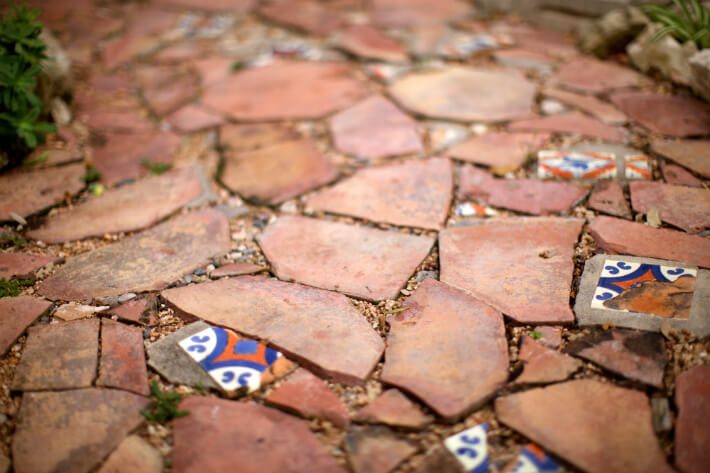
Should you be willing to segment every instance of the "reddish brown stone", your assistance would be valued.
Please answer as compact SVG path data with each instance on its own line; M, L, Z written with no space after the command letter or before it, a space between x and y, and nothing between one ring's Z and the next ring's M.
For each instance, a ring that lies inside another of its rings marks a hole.
M496 414L499 420L584 471L596 473L672 473L652 429L651 412L647 398L643 393L592 380L577 380L498 398L495 403Z
M219 115L199 105L188 104L166 117L167 122L180 133L190 133L209 128L213 128L222 125L224 119Z
M509 128L513 130L536 131L573 134L615 142L624 142L626 137L624 132L617 128L608 125L585 115L579 112L574 111L565 113L543 117L534 118L513 122Z
M574 248L581 230L583 222L577 219L549 218L510 218L482 222L473 226L448 229L440 234L439 243L442 281L464 290L516 320L525 323L567 323L575 321L569 302L574 265Z
M262 148L282 142L295 140L299 138L298 133L278 124L227 124L220 128L220 142L223 147L232 152L238 152Z
M0 298L0 356L4 355L26 328L38 318L49 310L51 303L34 297L26 296L19 296L17 297L6 297Z
M95 378L98 356L99 322L96 318L77 321L35 326L30 328L20 363L18 364L12 383L12 389L25 391L74 388L90 386Z
M592 96L573 93L558 89L551 88L544 91L544 95L572 106L591 115L608 124L624 124L627 120L625 115L610 104L602 101Z
M291 280L373 301L385 299L394 299L416 268L428 254L434 242L432 238L376 229L330 221L323 221L297 216L282 216L274 223L270 224L257 239L274 272L280 279Z
M348 383L361 382L369 375L384 350L384 343L347 298L339 294L266 278L245 276L164 291L161 296L179 310L213 323L231 328L246 336L261 339L271 343L294 359L308 365L316 372ZM343 342L346 338L349 349L343 351Z
M198 77L190 74L175 75L168 81L142 90L142 94L147 104L156 115L161 116L171 113L192 100L199 95L199 90L200 82Z
M608 61L602 61L587 57L572 60L563 64L555 76L550 80L565 87L592 94L599 94L614 89L627 88L645 84L649 81L642 75L630 68L618 65Z
M694 175L682 167L664 162L662 165L662 169L664 180L669 184L700 188L703 188L703 181L694 176Z
M649 212L651 208L658 210L662 221L680 228L690 233L698 233L710 227L710 190L671 185L658 182L631 182L630 187L630 193L633 209L637 212L644 213Z
M140 412L149 401L145 398L129 392L105 389L91 388L57 392L24 393L17 428L13 439L12 448L15 473L54 473L60 471L75 473L90 471L100 463L126 436L143 422Z
M124 439L108 458L97 473L161 473L163 470L163 459L161 454L154 447L137 435L130 435Z
M345 21L333 10L328 5L312 0L269 0L259 7L259 13L267 19L278 24L298 29L308 33L319 35L325 35L338 31L345 25Z
M622 187L617 181L611 180L603 180L595 183L594 187L590 196L588 203L589 208L608 214L624 218L631 218L631 210L624 194Z
M0 253L0 279L11 279L17 277L29 277L37 270L45 266L58 260L56 257L23 253Z
M389 473L407 458L416 452L416 447L406 440L402 439L384 427L352 427L347 433L345 439L345 447L349 457L350 463L355 473Z
M108 313L117 316L119 319L152 326L156 323L157 308L155 298L151 296L133 299L109 310Z
M180 404L180 409L189 411L190 415L176 419L173 424L174 438L174 447L172 451L173 471L177 473L222 473L237 468L244 473L261 471L291 473L311 472L316 473L344 473L344 471L303 421L278 411L250 402L239 402L203 397L189 397Z
M575 39L571 34L545 29L534 28L524 22L516 23L501 22L491 27L491 32L499 34L509 35L515 40L516 44L520 44L531 50L567 60L579 55L578 49L575 46Z
M120 109L112 108L93 108L89 110L84 110L79 116L92 130L96 130L102 133L111 132L134 133L155 133L155 126L147 115L147 112L137 108Z
M109 306L98 306L84 305L73 302L68 303L60 306L53 312L52 316L56 319L67 321L77 320L94 317L96 314L106 310Z
M415 473L462 473L463 469L459 461L441 444L437 444L423 456L413 471Z
M679 412L676 424L675 437L675 458L676 466L684 473L700 473L707 472L710 467L710 452L707 447L710 443L710 433L707 427L710 422L710 365L702 365L693 368L679 375L676 379L675 397Z
M551 383L564 380L568 378L575 372L581 368L582 363L569 356L551 349L547 348L530 337L525 335L522 340L519 356L519 359L524 363L522 372L519 377L515 379L515 384Z
M228 77L232 74L232 66L235 62L234 58L222 56L205 57L206 58L193 61L191 65L198 73L200 75L203 88L207 88L216 83Z
M103 319L101 334L101 355L97 385L122 389L144 395L149 394L142 330L138 327L129 326L109 319Z
M390 156L423 152L423 146L418 134L416 121L399 110L396 106L380 95L375 95L335 115L329 122L335 145L341 152L371 159L378 159Z
M337 37L337 43L339 47L357 56L368 59L374 59L389 62L406 62L408 58L406 51L402 45L387 35L377 28L366 24L354 25L349 27Z
M210 276L213 278L218 278L228 276L237 276L256 273L263 271L265 268L261 266L254 264L242 262L235 262L226 264L210 272Z
M377 398L362 409L355 415L354 420L368 422L385 424L396 427L405 428L419 429L430 423L432 419L421 411L415 403L410 400L397 389L388 389Z
M539 340L541 344L551 348L559 348L562 342L562 331L560 327L546 326L538 326L533 329L536 333L540 335Z
M706 178L710 178L710 140L682 140L672 141L654 140L652 143L652 151L674 161Z
M706 104L688 96L659 95L645 92L621 92L611 96L611 101L624 113L631 119L638 122L651 131L658 134L675 137L684 137L710 134L710 107Z
M518 169L526 160L531 152L542 146L551 136L546 133L514 133L490 132L470 139L452 147L447 153L450 157L474 163L490 166L493 173L502 174Z
M158 0L152 3L159 5L162 4L164 5L177 6L193 10L223 11L232 14L244 14L248 12L254 7L257 2L256 0Z
M179 216L144 232L132 236L110 245L74 257L43 282L38 292L53 300L69 300L86 301L94 299L115 297L126 293L159 290L205 263L213 256L224 253L230 249L229 225L226 217L217 211L209 209Z
M286 141L256 150L232 154L228 153L221 179L225 185L245 198L269 204L277 204L332 181L337 177L338 172L337 168L326 155L320 152L313 141L308 138L291 141Z
M388 27L409 27L440 23L444 23L464 16L471 12L471 6L462 0L373 0L372 5L372 16L375 22Z

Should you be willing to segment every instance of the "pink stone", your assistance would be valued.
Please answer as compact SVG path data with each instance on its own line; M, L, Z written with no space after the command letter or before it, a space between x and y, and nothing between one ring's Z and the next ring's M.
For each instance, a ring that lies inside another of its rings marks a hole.
M41 299L29 296L20 296L16 297L6 297L0 298L0 356L4 355L26 329L31 324L42 315L48 311L52 304Z
M592 96L573 93L558 89L549 88L543 91L544 95L572 106L595 117L605 123L613 125L626 123L627 119L625 115L610 104L602 101Z
M684 168L673 164L664 163L662 165L662 170L664 179L668 184L677 185L700 188L703 188L703 181L696 177Z
M120 319L146 325L152 326L156 324L157 302L154 297L148 296L131 300L107 311L108 313L116 316Z
M192 62L192 66L198 73L200 75L203 88L208 88L212 85L228 77L232 74L232 66L235 61L233 58L220 56L213 56L197 60Z
M199 95L199 78L191 74L186 74L180 75L176 74L168 82L157 84L152 87L143 89L142 94L147 104L154 113L159 116L163 116L172 112L185 105Z
M565 380L582 367L582 363L569 356L546 347L529 336L524 336L522 341L519 358L523 363L523 371L519 377L515 379L515 384L551 383Z
M671 185L658 182L637 182L630 183L630 192L633 209L637 212L644 213L648 212L653 208L657 209L662 221L680 228L690 233L698 233L710 227L710 190Z
M101 357L99 367L99 375L95 385L122 389L147 396L149 394L148 379L144 350L142 328L130 326L108 319L102 319L101 340Z
M710 178L710 140L677 140L673 141L655 140L652 143L652 150L657 153L697 173L706 178Z
M220 132L220 144L229 152L238 152L262 148L279 143L298 139L301 136L296 132L280 124L228 124L221 127Z
M676 466L685 473L704 473L710 468L710 453L707 447L710 442L710 435L707 426L710 421L710 365L700 365L680 374L676 379L676 386L675 397L679 412L676 424L675 435L675 456Z
M270 0L259 6L259 13L270 21L316 35L324 35L338 31L345 25L345 21L337 13L326 4L312 0Z
M392 471L407 458L415 453L417 449L413 444L383 427L352 427L345 436L345 445L354 473L388 473Z
M658 134L674 137L685 137L697 135L710 135L710 106L689 96L679 96L661 95L645 92L620 92L611 96L611 101L624 113L631 119L638 122L651 131Z
M576 111L548 116L540 118L533 118L514 122L508 127L512 130L521 131L538 131L556 133L565 133L584 136L592 138L597 138L614 142L624 142L626 138L624 133L619 129L610 126Z
M602 93L614 89L627 88L642 85L649 82L644 76L630 68L618 65L608 61L602 61L587 57L572 60L563 64L555 76L550 80L565 87L592 94Z
M596 181L588 202L588 207L607 214L624 218L631 218L631 210L621 186L617 181L610 180Z
M188 9L206 10L213 11L225 11L234 14L244 14L250 11L257 2L254 0L158 0L152 3L181 7Z
M380 30L370 25L363 24L350 26L342 33L338 36L337 43L340 47L350 53L363 58L380 60L386 62L406 62L408 58L406 51L398 42L385 34Z
M479 164L490 166L493 173L502 174L516 170L525 162L531 152L542 146L551 136L546 133L514 133L490 132L470 139L454 146L446 154L453 158Z
M388 27L408 27L447 22L464 16L471 12L472 6L461 0L373 0L372 5L373 9L372 16L375 22Z
M551 70L555 62L554 58L544 53L521 48L510 48L492 51L492 55L497 62L505 66L526 69L536 70L543 73Z
M263 271L265 268L261 266L254 264L243 262L235 262L223 265L216 269L210 272L210 277L217 278L228 276L237 276L256 273Z
M358 411L353 420L366 422L387 424L391 426L403 428L420 429L430 423L432 419L421 411L419 407L397 389L388 389L377 398L359 411Z
M562 342L562 330L560 327L546 326L538 326L534 328L534 331L541 335L540 342L544 345L551 348L559 348Z
M166 117L166 121L180 133L190 133L209 128L213 128L222 125L224 119L219 115L199 105L188 104Z
M4 279L8 280L17 277L21 278L31 276L37 270L51 263L58 261L56 257L23 253L0 253L0 279Z

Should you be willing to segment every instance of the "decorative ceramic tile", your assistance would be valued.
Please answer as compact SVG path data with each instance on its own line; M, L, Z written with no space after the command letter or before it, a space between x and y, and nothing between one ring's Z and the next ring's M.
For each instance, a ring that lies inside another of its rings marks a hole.
M562 471L561 467L537 445L530 443L522 450L517 459L517 462L509 473L557 473Z
M447 438L444 443L446 447L457 459L463 466L466 472L471 473L486 473L489 468L489 461L487 445L487 438L488 424L484 423L458 433Z
M541 150L538 154L538 178L578 179L587 180L591 179L612 178L616 176L616 159L613 154L601 152L596 152L549 150Z
M652 174L650 168L648 156L641 154L629 155L624 156L625 174L626 179L641 179L648 180L652 178Z

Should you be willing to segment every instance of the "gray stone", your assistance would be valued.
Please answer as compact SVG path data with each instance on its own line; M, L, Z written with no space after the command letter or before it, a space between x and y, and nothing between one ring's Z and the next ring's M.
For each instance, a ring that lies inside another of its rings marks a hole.
M668 34L659 40L655 40L655 36L660 26L651 23L636 40L627 46L627 52L633 64L642 71L657 70L665 77L679 83L686 85L690 85L692 74L689 59L697 52L697 48L693 42L688 42L681 44Z
M634 39L643 28L648 20L639 9L633 8L619 9L610 11L594 22L583 24L576 32L579 39L580 49L594 54L601 57L605 57L614 52L622 51L630 41Z
M710 49L705 49L691 56L689 63L691 74L691 85L694 91L700 95L708 101L710 101Z

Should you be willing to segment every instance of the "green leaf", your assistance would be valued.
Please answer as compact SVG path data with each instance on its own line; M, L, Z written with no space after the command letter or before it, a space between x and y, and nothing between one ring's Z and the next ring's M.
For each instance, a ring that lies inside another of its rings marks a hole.
M142 159L142 165L147 169L153 174L158 175L162 174L166 172L172 168L172 165L169 163L155 162L151 161L147 158Z

